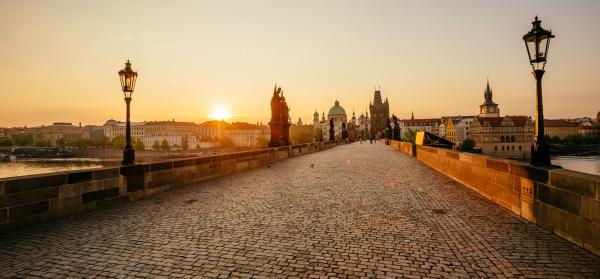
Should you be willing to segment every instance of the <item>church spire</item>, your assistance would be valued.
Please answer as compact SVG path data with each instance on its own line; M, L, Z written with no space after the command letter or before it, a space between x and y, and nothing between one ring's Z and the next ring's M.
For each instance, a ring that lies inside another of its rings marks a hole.
M414 113L411 109L411 120L414 120Z

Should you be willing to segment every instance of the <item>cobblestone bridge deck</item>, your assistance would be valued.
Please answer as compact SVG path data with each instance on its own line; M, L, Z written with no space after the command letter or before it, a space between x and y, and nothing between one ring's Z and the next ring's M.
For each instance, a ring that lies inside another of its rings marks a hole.
M311 277L328 276L343 277L524 277L600 277L600 257L595 256L523 220L414 159L379 143L375 145L355 143L274 163L270 168L265 167L206 181L197 185L178 189L136 202L124 203L17 232L0 236L0 277L143 277L188 278L195 277Z

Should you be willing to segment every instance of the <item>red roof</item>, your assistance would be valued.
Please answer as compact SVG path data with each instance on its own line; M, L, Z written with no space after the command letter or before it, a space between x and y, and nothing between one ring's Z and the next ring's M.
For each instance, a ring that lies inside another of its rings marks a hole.
M407 119L399 120L404 123L405 126L430 126L437 125L441 124L441 119L437 118L434 118L430 119Z
M457 116L442 116L441 118L443 123L447 123L449 119L456 120L456 119L461 120L467 118L473 118L476 116L463 116L459 115Z
M503 117L476 117L476 119L480 122L482 126L487 122L490 126L495 127L500 127L503 121L507 118L511 120L515 127L516 126L525 126L529 118L530 117L524 116L507 116Z
M562 119L544 119L544 126L547 127L576 127L579 125L576 123L572 122Z

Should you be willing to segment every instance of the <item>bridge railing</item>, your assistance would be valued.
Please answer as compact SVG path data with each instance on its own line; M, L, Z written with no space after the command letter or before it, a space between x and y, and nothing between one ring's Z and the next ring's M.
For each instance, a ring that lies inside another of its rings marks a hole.
M406 142L392 141L389 145L407 154L413 156L429 166L443 173L483 196L547 230L600 256L600 176L562 169L550 169L534 167L522 162L438 148L423 146L419 146Z
M203 180L243 170L266 165L279 160L327 149L343 142L318 142L289 146L208 156L171 160L117 167L110 167L78 171L60 172L0 179L0 233L10 231L55 219L76 214L99 207L122 201L135 200L179 187L196 183Z

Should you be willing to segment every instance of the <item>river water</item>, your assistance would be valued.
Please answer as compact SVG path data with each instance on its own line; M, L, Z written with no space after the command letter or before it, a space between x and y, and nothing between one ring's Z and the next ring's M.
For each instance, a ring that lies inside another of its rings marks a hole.
M114 166L116 163L112 161L92 158L70 158L66 159L60 158L62 159L24 159L0 161L0 178L29 175L45 173L57 172L88 169L99 168L106 166Z
M600 175L600 156L588 156L584 157L580 156L557 156L551 158L552 164L558 165L566 169L587 173L598 175Z

